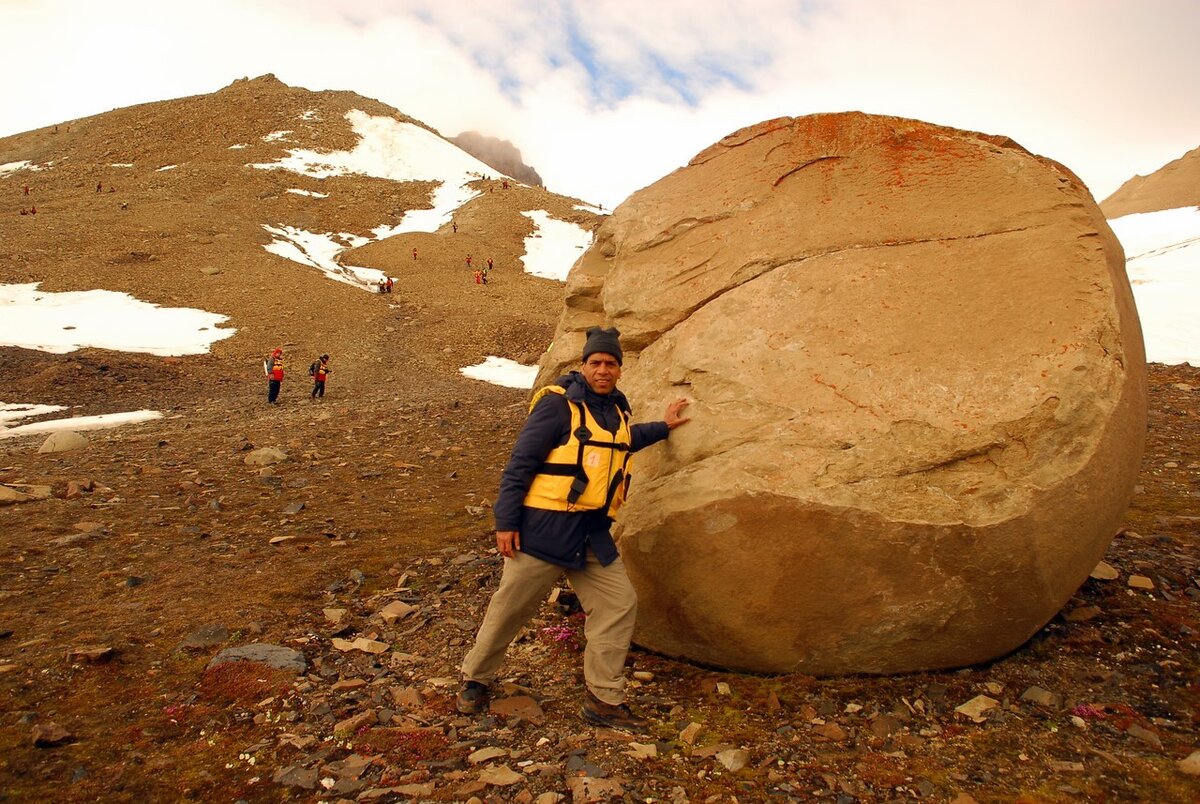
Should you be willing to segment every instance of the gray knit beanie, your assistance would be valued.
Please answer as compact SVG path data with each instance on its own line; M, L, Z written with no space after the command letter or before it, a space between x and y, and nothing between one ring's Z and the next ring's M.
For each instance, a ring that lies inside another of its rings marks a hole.
M619 365L623 364L623 355L619 340L620 333L615 327L606 329L599 327L593 327L587 330L587 339L583 348L582 361L586 362L591 354L599 352L614 355Z

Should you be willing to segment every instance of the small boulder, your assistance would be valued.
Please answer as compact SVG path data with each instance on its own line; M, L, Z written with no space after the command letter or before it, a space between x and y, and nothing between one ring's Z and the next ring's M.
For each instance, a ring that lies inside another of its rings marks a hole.
M282 450L272 447L264 447L252 451L247 454L244 459L244 463L249 466L254 466L263 467L273 465L287 460L287 455Z
M73 735L61 726L53 722L47 722L43 724L38 724L33 727L31 733L32 744L38 747L54 747L65 743L73 739Z
M88 440L82 435L73 431L59 431L50 434L38 449L38 453L55 453L82 449L88 445Z
M34 498L8 486L0 485L0 506L3 506L17 503L30 501Z

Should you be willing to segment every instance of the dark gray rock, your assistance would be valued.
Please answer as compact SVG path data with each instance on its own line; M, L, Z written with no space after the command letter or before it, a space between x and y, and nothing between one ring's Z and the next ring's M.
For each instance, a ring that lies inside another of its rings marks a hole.
M253 643L226 649L217 654L208 665L207 670L232 662L259 662L278 669L291 671L298 674L306 672L309 663L302 653L286 647L261 643Z
M229 637L229 629L221 624L210 624L190 633L177 648L181 650L211 648L225 643Z

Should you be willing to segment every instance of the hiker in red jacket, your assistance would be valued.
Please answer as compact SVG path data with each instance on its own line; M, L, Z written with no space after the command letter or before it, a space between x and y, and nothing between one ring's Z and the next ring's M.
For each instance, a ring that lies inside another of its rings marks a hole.
M284 373L284 365L282 357L283 350L277 347L264 362L264 369L268 382L268 402L273 404L277 401Z

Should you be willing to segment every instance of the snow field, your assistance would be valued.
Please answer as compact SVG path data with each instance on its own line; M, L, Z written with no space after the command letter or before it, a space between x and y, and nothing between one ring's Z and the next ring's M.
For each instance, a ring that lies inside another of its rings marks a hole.
M217 327L228 317L192 308L165 308L135 299L127 294L101 290L55 293L37 291L38 283L0 285L0 346L13 346L61 354L88 347L171 356L206 353L212 343L232 336L237 329Z
M1170 364L1187 363L1200 367L1200 209L1190 207L1157 212L1126 215L1108 222L1126 251L1126 269L1139 313L1148 361Z

